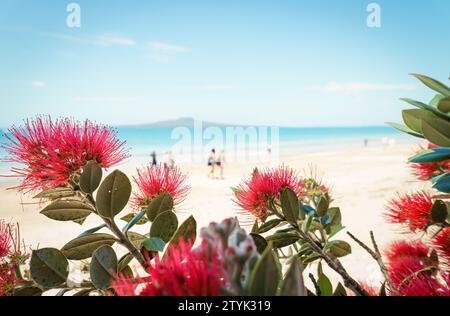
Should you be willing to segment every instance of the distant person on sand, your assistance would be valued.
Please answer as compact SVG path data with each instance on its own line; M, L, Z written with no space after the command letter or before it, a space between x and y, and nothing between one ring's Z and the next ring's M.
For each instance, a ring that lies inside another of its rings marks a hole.
M172 151L169 151L169 167L170 169L174 169L175 167L175 162L174 157Z
M224 168L225 158L225 154L224 150L222 150L217 160L216 159L216 164L220 169L220 178L223 179L224 179Z
M214 174L216 161L215 149L213 148L211 151L210 155L209 155L207 163L208 167L210 167L210 171L208 174L208 178L214 178Z
M368 140L366 137L364 140L364 146L367 147L368 145Z
M157 166L156 153L157 152L153 151L150 156L151 156L152 160L151 166L154 167L156 167Z

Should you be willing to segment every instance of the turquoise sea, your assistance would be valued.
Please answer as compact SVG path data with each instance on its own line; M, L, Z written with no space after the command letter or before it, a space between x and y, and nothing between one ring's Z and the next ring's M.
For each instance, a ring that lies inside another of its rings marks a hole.
M239 142L236 137L231 143L234 151L245 150L263 150L271 149L281 156L300 153L333 152L356 148L365 146L365 139L368 147L383 146L388 144L411 143L415 141L413 137L403 134L388 126L375 126L371 127L331 127L309 128L279 128L274 134L270 128L265 130L256 129L251 133L242 134L237 133L238 137L244 135ZM189 128L176 129L170 128L156 128L122 127L117 129L119 139L126 140L126 145L130 150L132 157L150 160L150 154L155 151L160 161L169 150L178 162L185 160L186 153L190 150L193 152L201 150L203 155L201 159L206 159L205 155L214 147L217 151L225 149L228 155L230 148L230 143L227 143L227 139L230 135L230 131L225 128L207 128L200 131ZM5 174L11 166L7 163L1 161L0 174ZM5 157L6 152L0 148L0 157ZM3 144L6 140L2 131L0 139Z

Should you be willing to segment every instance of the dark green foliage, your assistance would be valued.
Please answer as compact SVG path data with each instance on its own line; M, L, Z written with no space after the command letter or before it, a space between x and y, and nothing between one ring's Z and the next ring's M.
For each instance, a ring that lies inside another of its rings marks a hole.
M115 170L109 175L105 178L97 192L97 201L96 201L98 213L103 217L113 219L127 204L132 190L130 181L127 176L123 173L117 170Z
M60 285L65 282L69 273L68 266L68 262L65 256L58 249L50 248L41 248L43 249L33 250L30 262L30 273L33 280L44 288L49 288Z
M76 238L64 245L61 250L66 257L71 260L80 260L85 259L91 257L93 252L99 247L103 245L112 245L116 242L116 238L110 234L98 233L97 234L93 234Z

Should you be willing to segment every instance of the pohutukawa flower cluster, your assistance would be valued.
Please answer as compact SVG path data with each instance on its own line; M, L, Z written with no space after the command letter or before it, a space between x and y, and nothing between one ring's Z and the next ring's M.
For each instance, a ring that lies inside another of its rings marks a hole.
M148 277L141 277L129 280L126 276L119 276L112 286L116 294L122 296L218 296L227 282L223 265L219 258L217 249L213 248L208 248L205 243L194 251L190 242L181 241L177 246L168 249L167 253L162 259L157 258L149 262L149 268L147 269Z
M14 294L16 288L20 282L24 281L20 268L21 265L25 263L27 256L25 246L20 237L20 234L18 226L6 222L0 219L0 296L9 295Z
M114 130L106 126L100 125L87 120L81 123L67 118L58 119L54 121L48 116L40 116L34 119L25 121L24 127L11 127L4 136L9 140L9 144L2 144L2 147L10 154L5 161L17 163L24 167L16 167L12 170L15 176L24 178L19 188L22 191L33 191L47 189L65 185L79 174L82 167L89 161L95 161L104 168L109 168L117 165L129 156L123 142L119 141Z
M431 193L426 191L422 191L412 194L399 195L397 199L392 199L387 208L386 216L389 222L403 225L411 232L423 231L431 221L431 210L433 203Z
M133 178L138 190L134 192L133 203L137 209L145 208L154 197L162 193L168 193L172 198L175 206L184 201L189 191L190 187L187 183L187 176L183 174L178 167L168 168L161 165L156 166L148 166L137 170L137 176Z
M301 199L318 193L319 194L327 192L328 188L315 179L309 178L300 178L296 172L287 166L280 166L282 167L261 170L255 169L249 178L245 180L241 185L234 189L235 197L235 202L244 212L248 212L263 222L271 213L270 208L272 202L280 200L280 195L282 190L287 188L291 190Z

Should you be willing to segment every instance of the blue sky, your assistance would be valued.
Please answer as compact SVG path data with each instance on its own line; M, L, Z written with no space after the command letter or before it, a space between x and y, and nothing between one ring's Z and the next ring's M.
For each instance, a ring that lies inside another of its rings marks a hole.
M61 115L113 124L133 124L189 116L205 120L234 123L300 126L335 126L380 125L387 121L400 121L400 109L405 107L397 98L410 97L427 101L433 95L407 73L414 72L426 74L448 83L450 72L450 2L442 0L420 1L394 0L376 1L381 7L381 28L369 28L366 24L368 1L236 0L97 1L78 0L81 10L81 28L69 28L66 24L66 6L73 1L51 0L28 1L20 0L0 0L0 102L2 110L0 126L5 127L37 114Z

